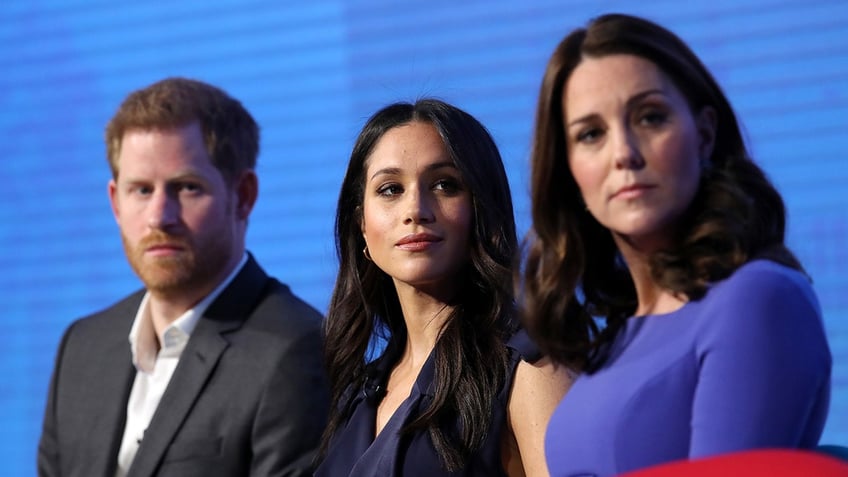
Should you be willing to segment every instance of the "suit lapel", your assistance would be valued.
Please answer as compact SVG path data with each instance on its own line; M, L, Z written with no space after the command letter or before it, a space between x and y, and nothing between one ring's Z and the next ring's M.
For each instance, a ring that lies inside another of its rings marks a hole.
M130 470L129 476L147 476L154 475L164 455L201 392L227 346L227 342L211 327L198 323L162 398L146 431Z
M122 438L125 423L127 402L135 373L129 344L127 339L131 326L144 292L140 290L109 311L108 319L103 321L102 342L109 344L90 359L95 361L85 367L85 374L76 380L85 387L84 396L76 404L78 413L85 418L87 440L81 441L85 443L85 456L79 460L90 463L90 475L111 476L115 474L117 463L117 456Z
M209 307L194 330L148 427L127 477L151 476L155 474L165 454L204 388L229 344L225 334L239 328L250 313L256 301L263 293L268 277L250 255L248 261L230 284Z
M102 475L107 476L114 475L117 463L117 456L122 438L126 415L126 405L131 388L135 371L126 338L128 331L122 335L123 339L108 350L106 354L97 359L105 359L104 363L115 363L115 368L113 372L105 373L99 378L99 384L97 388L97 396L91 396L99 404L91 415L91 429L87 434L91 440L86 446L92 453L86 460L92 463L91 475Z

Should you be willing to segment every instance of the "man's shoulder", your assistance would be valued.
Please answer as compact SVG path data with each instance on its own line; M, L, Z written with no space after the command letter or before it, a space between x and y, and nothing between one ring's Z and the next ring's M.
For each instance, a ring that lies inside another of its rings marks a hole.
M250 307L241 309L244 314L226 326L231 328L224 333L228 346L228 358L233 362L241 361L250 363L263 362L268 363L260 373L272 373L281 366L288 367L292 356L296 356L301 365L314 362L321 355L323 316L314 308L292 292L286 285L273 278L269 277L258 297ZM210 323L201 322L192 337L203 327L208 330L204 325L210 325L218 319L207 314L201 319Z
M263 322L278 325L274 327L281 330L301 329L307 330L320 328L324 316L315 308L297 295L285 284L273 277L269 277L265 290L257 304L250 321Z
M90 314L77 319L71 323L70 327L80 330L86 330L91 329L100 330L104 327L112 328L117 327L124 328L127 323L131 324L138 310L145 291L143 290L138 290L103 309L94 312Z
M117 352L129 354L129 347L127 343L127 338L144 292L142 289L122 299L108 307L77 319L69 324L63 334L59 348L64 361L73 361L77 359L88 360L93 355L112 354Z

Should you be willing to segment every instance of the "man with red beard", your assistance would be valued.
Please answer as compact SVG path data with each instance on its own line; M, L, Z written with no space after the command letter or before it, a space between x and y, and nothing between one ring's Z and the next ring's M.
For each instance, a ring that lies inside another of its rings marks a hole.
M105 310L72 323L61 341L52 378L38 454L39 476L185 476L311 475L311 464L326 420L328 391L321 361L321 315L274 278L268 276L244 247L248 218L259 193L255 168L259 147L259 127L239 102L214 86L190 79L168 78L128 95L106 128L107 153L112 176L107 189L128 261L146 287Z

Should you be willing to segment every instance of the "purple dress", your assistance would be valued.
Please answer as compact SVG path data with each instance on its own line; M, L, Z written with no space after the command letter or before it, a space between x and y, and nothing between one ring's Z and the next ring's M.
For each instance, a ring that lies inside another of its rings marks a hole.
M713 455L737 450L771 447L812 447L817 444L826 418L829 401L831 358L823 327L820 308L807 278L797 271L769 261L757 260L740 267L731 277L714 285L702 300L690 302L672 313L629 318L612 345L608 359L598 371L579 377L553 414L546 435L546 457L552 476L609 476L669 461Z
M534 361L540 357L537 347L529 339L524 331L519 331L507 344L509 351L509 372L503 386L498 392L493 407L489 431L481 448L471 456L465 468L453 473L446 472L427 432L418 431L400 438L399 430L427 407L433 398L435 366L432 352L422 368L409 396L398 408L378 436L374 439L376 415L379 398L374 398L372 393L359 390L353 400L348 420L342 425L333 438L326 456L316 471L316 477L341 477L348 476L365 477L416 476L427 477L454 476L505 477L501 456L501 437L506 425L506 411L513 378L519 360ZM374 364L376 376L387 376L398 356L383 356Z

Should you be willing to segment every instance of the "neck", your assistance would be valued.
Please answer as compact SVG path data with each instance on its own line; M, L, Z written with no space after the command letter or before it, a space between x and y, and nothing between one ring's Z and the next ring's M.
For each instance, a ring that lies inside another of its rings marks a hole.
M175 300L164 298L151 291L148 303L149 311L156 336L161 337L165 329L178 318L200 301L200 299L192 300Z
M617 237L616 241L619 250L629 270L637 294L637 307L635 315L639 316L668 313L677 310L687 302L686 298L660 286L652 276L649 260L650 254L637 247L632 243Z
M171 287L152 288L148 287L150 311L155 330L158 337L174 321L190 309L194 307L217 288L233 271L241 260L244 252L230 257L229 263L218 272L197 280L193 280Z
M443 300L409 286L397 286L396 288L407 331L407 342L404 357L410 359L413 366L420 366L428 357L440 335L454 308Z

